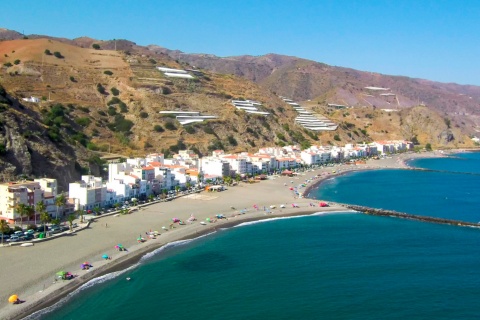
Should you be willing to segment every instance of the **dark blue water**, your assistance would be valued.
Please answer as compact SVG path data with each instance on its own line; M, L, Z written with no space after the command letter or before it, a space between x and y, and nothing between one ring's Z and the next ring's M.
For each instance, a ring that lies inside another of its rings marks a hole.
M42 319L142 319L152 317L166 319L410 319L477 319L480 294L480 230L352 213L340 213L269 221L224 230L189 243L171 247L143 261L140 266L83 290L52 312L44 315ZM478 188L471 179L476 175L412 171L389 171L369 172L340 177L320 187L318 196L323 199L372 205L415 213L423 213L428 208L429 215L461 215L472 220L477 213L469 210L479 206ZM453 159L431 159L434 165L450 167L436 162ZM467 201L468 192L475 192L471 200Z

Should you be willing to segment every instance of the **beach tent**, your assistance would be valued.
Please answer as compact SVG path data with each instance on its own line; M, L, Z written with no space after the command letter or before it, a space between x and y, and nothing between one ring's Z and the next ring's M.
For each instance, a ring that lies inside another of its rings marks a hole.
M106 254L103 254L102 257L103 259L107 259L110 257Z

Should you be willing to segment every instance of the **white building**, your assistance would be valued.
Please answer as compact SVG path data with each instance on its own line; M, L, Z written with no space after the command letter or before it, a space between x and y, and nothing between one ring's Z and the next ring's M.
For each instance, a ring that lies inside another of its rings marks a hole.
M75 206L75 210L91 210L95 207L101 207L105 206L105 201L107 198L107 186L103 182L101 177L95 177L91 175L86 175L81 177L81 181L75 182L69 184L69 198L73 199Z
M212 157L203 157L200 162L200 172L206 176L222 177L230 175L230 164L226 161L220 158Z

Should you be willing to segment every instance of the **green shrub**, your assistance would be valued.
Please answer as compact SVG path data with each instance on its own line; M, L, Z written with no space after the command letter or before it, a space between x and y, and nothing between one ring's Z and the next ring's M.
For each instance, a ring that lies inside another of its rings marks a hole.
M112 99L106 103L108 104L106 105L110 106L116 104L120 104L118 103L123 102L117 97L112 97Z
M219 150L223 150L224 148L224 147L220 140L215 140L215 141L211 143L208 147L209 152L210 151Z
M116 131L125 132L125 133L130 131L130 130L133 126L134 125L132 121L126 119L122 116L121 115L117 115L115 118L115 123Z
M81 117L83 118L79 118L75 119L75 122L79 125L85 127L87 127L91 122L90 118L86 117Z
M139 112L141 113L139 114L141 118L146 119L144 118L148 118L149 114L147 112L141 111L143 112Z
M103 72L105 73L104 74L112 76L110 75L113 75L113 72L109 70L107 70Z
M168 122L165 124L165 128L172 131L175 130L177 130L176 126L172 123L174 122Z
M7 153L6 146L5 144L1 143L0 144L0 155L2 155L2 156L6 154Z
M107 114L102 110L98 110L97 113L101 116L107 116Z
M69 77L69 78L71 82L76 82L76 79L72 76Z
M60 141L60 136L58 132L52 128L51 128L47 131L47 135L51 141L56 142Z
M95 43L93 45L92 43L92 48L94 48L96 50L100 50L100 45Z
M203 129L205 133L210 134L214 134L214 130L210 127L209 126L205 126Z
M111 88L111 92L114 96L118 96L120 93L120 92L117 88L113 87Z
M52 54L57 58L61 59L65 58L64 57L60 52L56 51Z
M335 135L334 136L334 140L338 141L342 141L341 140L338 134L337 134Z
M123 102L122 101L119 105L121 114L122 113L126 113L128 112L128 108L126 104Z
M14 61L15 66L16 65L17 65L21 63L21 60L17 59Z
M97 91L102 94L106 94L105 88L104 88L102 84L98 83L97 86Z
M230 145L235 146L239 145L238 144L238 143L235 138L231 135L230 134L227 138Z
M13 66L12 63L8 62L6 63L4 63L5 68L6 67L9 67Z
M153 64L157 64L157 61L153 59L149 59L149 62Z
M93 143L92 142L88 142L86 148L87 146L87 149L94 151L98 151L99 149L99 147Z
M309 141L307 140L303 141L302 141L300 145L302 150L307 149L310 147L311 147L311 145Z
M107 111L108 113L108 115L113 116L115 116L117 113L116 109L113 107L109 107Z
M162 126L160 125L155 125L154 127L154 131L159 132L164 132L164 130Z
M85 113L89 113L90 111L90 109L88 107L78 106L77 109Z
M190 126L185 126L184 128L186 132L190 134L194 134L195 133L195 129L194 127L189 125Z
M44 54L47 55L52 55L52 54L49 49L45 49Z
M165 95L171 94L172 92L170 88L166 87L162 87L162 93Z

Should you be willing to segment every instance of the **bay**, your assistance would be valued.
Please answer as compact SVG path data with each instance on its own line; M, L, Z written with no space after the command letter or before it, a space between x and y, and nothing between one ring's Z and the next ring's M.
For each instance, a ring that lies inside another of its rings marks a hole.
M336 213L255 223L220 231L193 241L171 246L151 255L134 268L96 281L47 313L33 317L43 319L137 319L151 317L166 319L431 319L478 319L477 304L480 294L480 232L476 229L427 223L384 217L369 216L357 213ZM361 204L420 214L464 219L470 221L480 220L475 209L479 206L478 177L472 169L465 170L464 158L476 163L471 168L480 168L478 154L463 154L456 158L429 159L411 163L415 166L420 166L439 171L383 170L350 174L327 181L316 190L316 197L320 199Z

